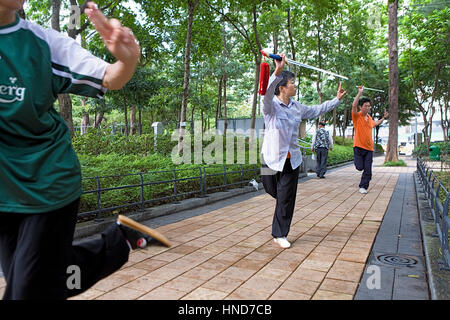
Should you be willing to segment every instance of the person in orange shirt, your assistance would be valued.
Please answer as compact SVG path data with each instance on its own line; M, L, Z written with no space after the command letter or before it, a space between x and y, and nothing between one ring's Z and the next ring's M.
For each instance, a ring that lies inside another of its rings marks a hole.
M365 195L368 191L369 183L372 177L372 168L374 145L372 135L372 129L376 126L381 125L387 116L388 118L388 114L385 110L384 116L377 121L373 120L369 113L371 106L371 101L367 98L360 98L363 92L363 86L358 86L358 93L352 104L352 119L355 132L354 139L354 162L355 166L358 171L363 171L359 187L359 192ZM360 108L360 111L357 110L357 104Z

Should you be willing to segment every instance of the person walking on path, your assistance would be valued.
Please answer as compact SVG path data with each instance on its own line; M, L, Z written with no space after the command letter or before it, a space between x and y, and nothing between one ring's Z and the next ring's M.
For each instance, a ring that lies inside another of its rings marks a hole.
M101 238L88 241L76 246L72 245L80 198L82 193L80 164L72 147L70 133L65 122L53 106L59 93L72 93L92 97L102 97L107 89L119 89L129 81L134 73L140 54L140 49L135 38L129 29L122 26L118 20L107 20L94 3L88 3L85 12L98 31L108 49L118 61L110 64L92 55L74 40L54 30L46 29L20 18L16 12L23 7L24 0L0 0L0 213L0 261L7 285L2 299L8 300L41 299L66 299L86 290L98 281L114 272L127 262L130 250L142 247L152 239L119 219L103 232Z
M298 139L299 126L302 120L314 118L335 108L347 91L342 89L342 85L340 82L336 98L316 106L306 106L292 99L296 94L297 88L295 82L295 75L288 71L283 71L286 61L285 55L281 53L282 61L275 60L276 68L269 81L266 93L262 99L262 104L265 126L265 135L262 147L262 163L274 174L262 175L262 180L265 190L276 199L276 204L272 227L272 235L276 244L283 248L289 248L290 244L287 238L289 232L295 204L298 183L299 169L302 159Z
M318 129L313 137L312 142L312 151L316 153L316 173L317 177L322 179L326 177L325 176L327 166L328 150L332 151L333 145L333 141L329 133L325 128L325 122L319 122Z
M369 184L372 177L372 168L374 145L372 135L372 129L376 126L382 124L389 114L385 111L383 117L377 121L373 120L369 113L371 106L371 100L365 97L361 98L364 88L360 85L358 88L358 93L352 104L352 119L355 132L354 137L354 162L355 166L358 171L363 171L359 186L359 192L365 194L368 192ZM357 107L359 104L360 110L358 113Z

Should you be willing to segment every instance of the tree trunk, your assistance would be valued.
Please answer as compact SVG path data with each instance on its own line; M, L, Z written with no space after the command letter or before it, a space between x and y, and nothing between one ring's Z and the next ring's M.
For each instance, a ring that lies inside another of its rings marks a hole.
M336 137L336 133L337 117L337 108L333 108L333 141ZM340 26L338 34L338 57L340 57L341 51L341 42L342 24L342 18L341 16L340 22ZM340 69L338 64L338 72L339 70ZM344 138L343 139L344 141Z
M274 54L278 53L278 30L274 30L272 36L273 34L273 46Z
M253 24L252 22L254 36L257 49L254 53L255 61L255 76L253 96L252 109L251 116L250 137L249 142L252 143L254 139L254 134L256 113L256 109L258 97L259 82L260 74L261 55L260 51L262 48L259 38L257 27L257 16L256 5L253 5L252 9L253 19Z
M375 140L375 144L378 144L378 139L380 126L376 126L375 130L376 134ZM376 149L376 146L375 147Z
M321 61L322 63L321 54L321 47L320 28L320 18L317 23L317 39L318 59L318 68L322 68ZM322 99L323 99L322 95L321 86L321 74L319 71L318 76L318 78L316 84L316 89L318 93L319 97L319 104L322 104ZM322 120L322 115L321 115L315 120L316 126L316 131L318 128L318 122Z
M194 118L195 106L192 106L191 117L191 126L190 130L191 134L194 134Z
M441 126L443 131L444 141L445 142L447 142L449 140L448 133L449 135L449 130L448 111L448 104L446 100L446 98L444 98L444 105L442 105L440 99L439 102L439 106L441 118Z
M61 116L65 121L69 129L70 135L72 138L74 135L74 130L72 112L72 102L69 94L58 94L59 112ZM61 0L52 0L51 5L52 3L52 11L51 24L53 29L59 32L61 31L59 22L60 18L60 14Z
M346 132L348 121L348 109L346 104L347 100L345 96L344 99L344 116L342 128L342 137L343 137L342 141L342 145L344 145L345 144Z
M59 94L58 97L58 102L60 107L60 111L59 112L61 116L65 121L69 129L70 135L72 138L74 134L73 118L72 117L72 102L69 94Z
M432 123L435 112L435 107L431 107L431 112L429 118L428 137L429 137L427 145L427 148L431 147L430 146L432 134L432 131L433 123Z
M178 151L181 152L182 146L183 137L185 133L186 123L186 116L187 102L189 94L190 67L191 54L192 34L192 27L194 18L194 14L195 8L199 1L200 0L188 0L188 24L186 40L185 56L184 67L184 73L183 90L182 103L180 117L180 132L178 144Z
M261 60L257 59L255 66L255 75L254 84L253 99L251 115L250 137L250 142L253 142L254 136L255 121L256 115L256 109L259 84L260 72L260 66Z
M124 113L125 129L125 136L128 136L129 134L128 125L127 108L127 103L125 93L123 97L124 101Z
M228 127L228 123L227 106L227 76L225 73L224 78L224 83L223 96L224 114L224 133L226 133Z
M204 134L206 127L206 122L204 125L204 113L202 108L201 113L201 117L202 131Z
M291 51L292 58L295 62L296 58L296 53L295 46L292 33L291 26L291 21L290 8L288 8L287 11L287 28L289 40ZM297 68L294 68L295 79L296 77L297 79Z
M218 90L218 102L216 112L216 126L217 128L218 122L217 121L222 118L222 96L223 80L223 76L221 76L218 84L219 85Z
M422 130L423 136L423 140L426 145L429 146L430 140L429 142L428 130L429 124L427 116L428 112L422 112L422 116L424 123L424 128Z
M130 133L131 135L135 135L137 131L136 118L136 105L132 105L130 108Z
M95 123L94 125L96 129L100 128L100 126L102 122L104 119L104 112L100 111L99 111L95 119Z
M80 134L82 135L86 133L89 125L90 125L89 114L86 112L85 107L86 99L82 99L81 101L82 107L82 118L81 123Z
M439 79L441 68L442 68L440 64L437 64L436 67L435 77L434 88L432 94L431 99L428 110L431 108L431 112L429 120L430 127L429 128L429 138L427 146L427 148L429 148L431 140L432 132L432 120L435 113L435 110L434 103L439 84Z
M83 112L81 127L81 134L83 134L87 133L88 129L90 125L89 113Z
M224 120L224 134L226 135L227 130L228 126L227 109L227 71L225 67L223 78L223 92ZM227 49L226 34L227 33L223 32L223 55L227 61L228 54Z
M139 136L143 135L142 134L142 110L140 106L138 109L138 122Z
M296 59L296 52L295 47L294 40L291 28L291 11L289 7L287 10L287 28L289 41L291 52L292 59L295 61ZM304 139L306 136L306 127L307 121L303 119L299 126L299 131L298 135L300 139ZM294 69L294 73L296 80L297 78L298 73L297 71L297 67L295 67ZM299 97L300 90L297 90L297 93Z
M399 85L398 80L399 76L398 69L398 39L397 41L398 34L397 30L398 26L397 20L398 0L389 0L388 8L389 16L388 22L389 36L388 42L389 60L389 128L388 151L385 158L385 162L392 161L398 161L398 101Z

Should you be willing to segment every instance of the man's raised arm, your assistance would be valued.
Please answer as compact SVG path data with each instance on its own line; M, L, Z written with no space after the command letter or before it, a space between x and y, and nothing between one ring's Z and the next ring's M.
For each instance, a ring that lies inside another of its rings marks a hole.
M358 88L358 93L354 100L352 104L352 113L355 114L358 112L357 106L360 98L363 92L363 88L364 87L360 86Z

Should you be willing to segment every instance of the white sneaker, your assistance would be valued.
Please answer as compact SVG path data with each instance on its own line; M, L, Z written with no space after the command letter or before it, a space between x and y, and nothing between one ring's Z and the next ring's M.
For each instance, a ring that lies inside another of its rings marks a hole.
M279 238L274 238L274 242L278 244L281 248L288 248L292 245L287 241L286 237L281 237Z
M360 188L359 191L361 194L367 194L368 193L367 189L363 188Z

